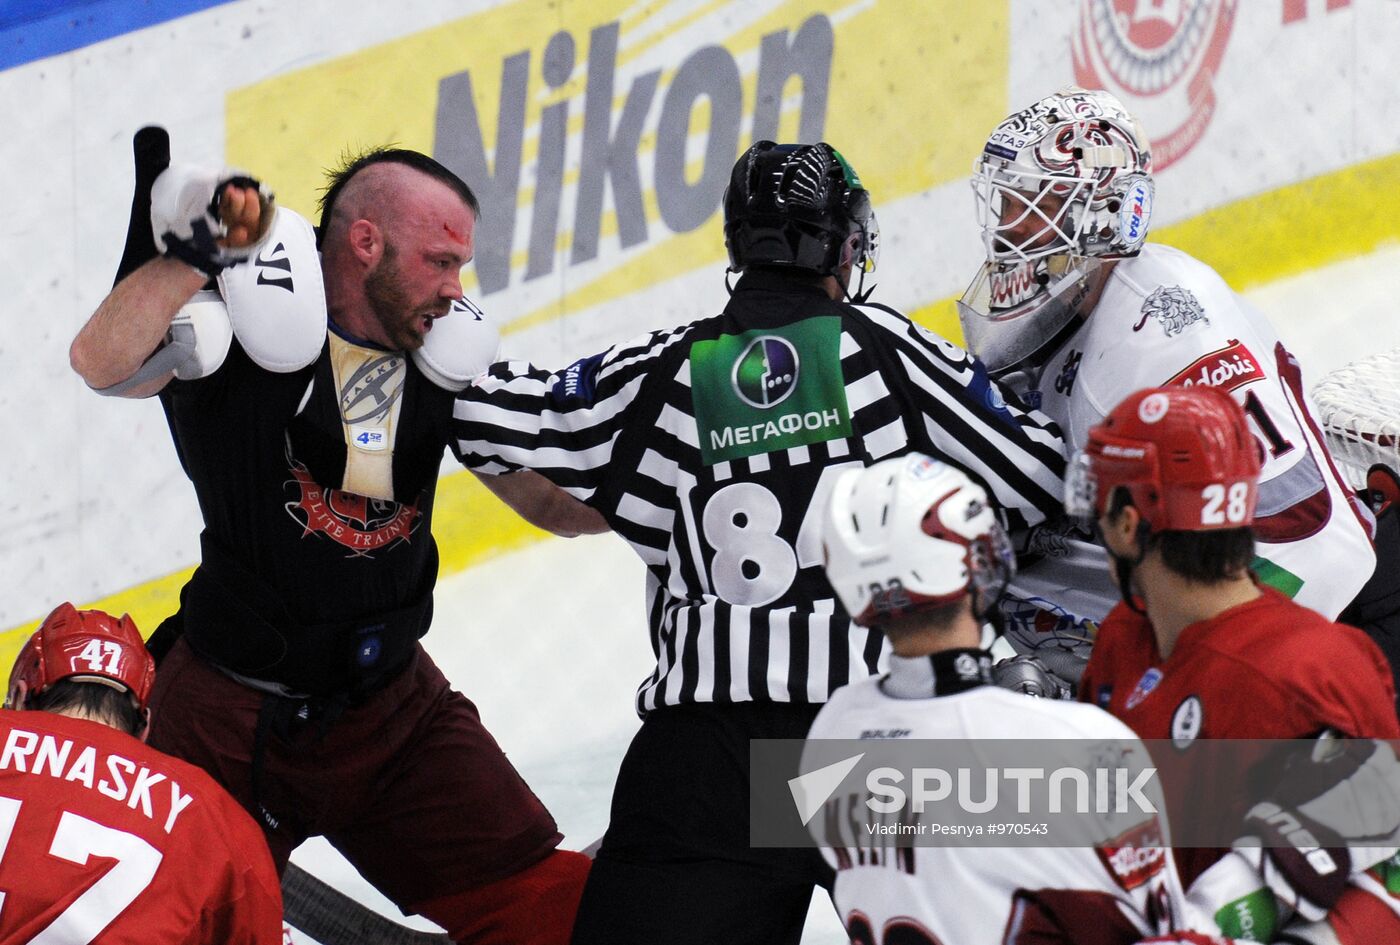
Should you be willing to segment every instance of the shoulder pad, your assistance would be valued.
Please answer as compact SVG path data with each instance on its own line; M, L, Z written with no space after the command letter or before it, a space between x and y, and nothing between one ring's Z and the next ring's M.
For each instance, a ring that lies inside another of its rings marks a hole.
M290 373L309 365L319 356L327 333L327 309L319 255L312 226L306 219L284 207L278 207L271 230L259 252L245 264L225 270L218 278L219 289L226 303L234 335L253 361L268 371Z
M436 385L454 393L463 390L473 378L499 359L500 337L496 327L473 302L464 297L453 302L449 315L435 320L421 347L412 352L412 357L419 370Z

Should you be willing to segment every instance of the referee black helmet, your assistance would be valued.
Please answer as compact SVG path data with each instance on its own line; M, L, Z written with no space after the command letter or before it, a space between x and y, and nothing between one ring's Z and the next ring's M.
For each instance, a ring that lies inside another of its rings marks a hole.
M878 254L878 229L869 196L852 166L830 144L778 144L765 140L756 143L737 161L724 197L725 234L731 270L737 272L753 266L790 267L833 276L848 260L856 271L873 272Z

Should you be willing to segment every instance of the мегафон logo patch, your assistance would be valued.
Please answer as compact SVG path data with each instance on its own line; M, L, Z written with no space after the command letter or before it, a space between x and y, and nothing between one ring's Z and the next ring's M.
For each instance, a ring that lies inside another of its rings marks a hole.
M734 363L732 381L735 393L750 406L762 409L771 408L784 400L796 389L800 362L796 349L783 338L772 335L764 335L754 340Z
M706 465L848 437L852 430L840 359L841 321L837 316L818 316L766 330L753 330L696 341L690 349L692 395L702 457Z

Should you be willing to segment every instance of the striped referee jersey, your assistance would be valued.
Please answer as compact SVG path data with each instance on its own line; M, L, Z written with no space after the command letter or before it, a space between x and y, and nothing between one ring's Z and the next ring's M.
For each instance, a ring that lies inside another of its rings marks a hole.
M499 362L458 396L454 409L453 450L466 467L487 475L532 468L600 512L646 563L650 635L657 668L638 688L637 710L695 702L823 702L841 685L881 671L888 647L881 633L851 624L822 573L821 519L827 496L839 472L916 449L957 465L981 482L1000 505L1009 529L1032 526L1060 511L1064 457L1060 431L1045 415L1008 403L971 355L884 306L833 301L819 285L787 273L755 270L743 274L722 314L670 330L650 332L552 373L523 362Z

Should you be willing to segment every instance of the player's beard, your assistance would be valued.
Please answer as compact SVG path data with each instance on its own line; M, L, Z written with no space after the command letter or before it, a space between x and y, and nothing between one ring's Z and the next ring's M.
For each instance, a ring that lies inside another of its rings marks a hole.
M386 240L384 252L377 267L366 276L364 290L371 309L393 348L407 351L423 346L425 335L422 320L441 314L437 306L416 306L400 272L397 249Z

